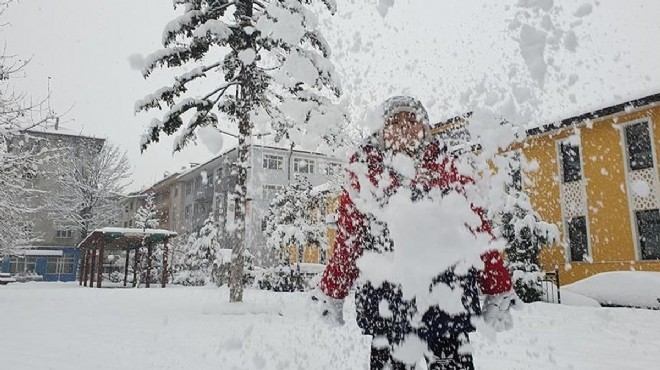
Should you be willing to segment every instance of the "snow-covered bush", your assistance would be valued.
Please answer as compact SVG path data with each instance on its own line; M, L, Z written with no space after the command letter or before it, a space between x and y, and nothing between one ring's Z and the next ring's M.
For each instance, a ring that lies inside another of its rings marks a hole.
M201 229L197 232L190 235L182 249L180 259L177 264L177 270L174 275L174 283L190 286L197 286L209 284L215 280L216 271L220 266L217 261L223 261L219 255L221 248L220 240L223 232L222 228L212 215L206 219Z
M544 274L539 264L539 255L542 247L556 240L558 236L558 230L556 226L543 221L538 213L533 209L528 195L522 188L521 161L525 161L518 153L503 157L508 172L503 173L506 179L507 194L504 198L499 214L494 217L495 233L506 241L505 258L506 264L511 273L515 291L524 302L540 301L545 292L541 284Z
M293 182L280 191L271 202L267 215L265 233L267 241L267 246L280 252L280 260L282 265L287 265L292 262L291 253L293 248L297 249L297 257L295 262L302 262L302 255L305 246L314 245L327 246L327 225L319 212L320 206L325 199L312 193L312 185L306 177L301 175L296 175Z

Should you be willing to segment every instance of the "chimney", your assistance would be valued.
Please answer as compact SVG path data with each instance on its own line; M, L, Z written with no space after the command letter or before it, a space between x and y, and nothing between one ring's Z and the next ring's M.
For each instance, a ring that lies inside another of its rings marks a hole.
M56 132L57 131L59 127L59 117L56 117L54 128Z

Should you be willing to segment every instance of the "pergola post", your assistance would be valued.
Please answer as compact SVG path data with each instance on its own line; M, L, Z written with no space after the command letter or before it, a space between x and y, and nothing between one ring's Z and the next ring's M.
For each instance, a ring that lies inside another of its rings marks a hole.
M103 273L104 251L104 237L101 237L100 240L99 250L98 254L97 275L97 288L101 288L102 286Z
M124 276L123 286L126 287L127 283L128 271L129 262L130 254L130 249L127 249L126 252L125 257Z
M152 246L150 242L147 247L147 263L146 284L146 288L150 288L150 283L152 264L151 265L152 252Z
M84 273L86 262L86 251L85 251L81 249L79 260L80 261L79 266L79 272L78 276L79 284L81 287L83 283Z
M85 250L85 266L84 273L83 286L86 287L88 286L89 275L90 267L90 261L91 251L87 250Z
M97 251L98 250L94 249L92 251L91 262L90 279L90 283L89 287L93 287L94 285L95 280L96 264L96 259Z
M164 244L162 261L161 282L161 287L163 288L165 287L167 283L168 267L168 263L169 241L169 237L164 238Z
M135 251L134 258L134 262L133 281L133 287L135 287L138 285L137 278L138 273L139 255L139 246Z

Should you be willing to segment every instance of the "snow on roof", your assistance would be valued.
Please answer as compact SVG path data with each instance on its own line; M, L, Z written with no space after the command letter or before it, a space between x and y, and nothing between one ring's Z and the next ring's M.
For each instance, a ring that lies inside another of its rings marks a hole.
M303 273L314 274L321 273L325 270L326 266L326 265L322 264L312 263L297 263L300 268L300 272Z
M562 287L562 291L566 290L572 292L594 299L602 304L609 305L650 308L660 309L660 272L624 271L616 271L597 274L590 277Z
M311 195L316 195L321 194L327 192L335 192L337 191L341 188L331 181L329 181L324 183L317 186L314 186L311 191Z
M17 251L16 255L21 256L62 256L64 252L60 249L61 250L55 249L24 249L26 250L21 250Z
M103 228L94 230L94 232L100 232L105 234L110 233L120 233L126 236L138 236L161 235L175 236L179 235L175 232L163 229L153 229L131 228L109 227L105 227Z
M91 135L87 135L82 133L82 129L77 131L66 127L59 126L55 129L55 125L41 125L25 130L25 132L32 133L59 135L77 137L88 138L100 140L106 140Z

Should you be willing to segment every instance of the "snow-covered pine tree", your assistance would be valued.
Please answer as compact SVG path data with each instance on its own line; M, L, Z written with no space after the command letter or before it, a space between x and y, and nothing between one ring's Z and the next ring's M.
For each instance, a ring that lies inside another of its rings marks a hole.
M543 246L556 240L558 233L556 226L543 221L538 213L533 209L528 194L522 189L522 178L521 163L524 159L518 152L508 157L507 195L503 207L496 223L495 232L505 240L507 244L505 250L507 266L511 272L515 291L524 302L532 302L540 300L543 295L543 288L540 282L544 274L539 264L539 254Z
M136 211L135 218L137 228L144 229L154 229L158 227L160 222L159 213L156 207L155 200L155 192L148 192L145 197L145 201L143 205Z
M316 214L323 199L312 194L312 186L308 179L301 175L296 175L291 183L279 192L271 202L266 218L266 227L265 232L267 240L267 246L280 252L281 264L289 264L291 247L297 247L297 261L301 261L305 245L313 245L324 246L328 243L325 241L327 228L323 219Z
M221 247L220 243L222 230L218 223L214 219L212 215L205 220L204 224L200 230L189 237L185 249L185 255L181 270L177 274L176 282L185 285L193 285L195 286L204 285L212 281L213 277L213 273L214 263L217 258L218 251Z
M168 110L161 119L154 119L143 137L141 144L143 150L151 143L159 141L161 132L170 135L182 129L175 143L175 150L180 150L194 136L197 129L206 126L218 127L221 121L219 114L238 127L238 159L236 164L237 184L235 192L237 207L235 227L230 228L235 235L231 277L230 302L242 301L242 272L245 229L246 184L249 150L253 135L269 131L276 141L286 138L299 142L298 137L311 130L315 132L315 136L332 140L337 138L322 129L343 120L343 116L329 98L330 93L339 96L340 90L332 64L327 59L330 53L328 45L317 29L318 22L310 7L311 0L174 0L175 6L182 6L185 12L166 26L161 40L165 48L150 55L145 59L142 74L146 79L157 67L197 66L177 77L172 85L160 89L136 103L136 112L167 106ZM190 83L208 80L209 90L189 93ZM320 0L333 14L336 9L335 0ZM268 123L271 127L257 127Z
M147 192L144 203L136 212L135 217L136 227L144 230L149 229L154 229L158 227L160 222L159 212L156 207L155 196L156 196L154 192ZM150 279L150 282L156 282L160 274L163 249L160 243L152 246L152 251L150 260L151 266L151 276L148 277L145 275L142 280ZM146 246L141 248L139 255L140 257L140 262L141 274L146 274L147 267L148 250Z

